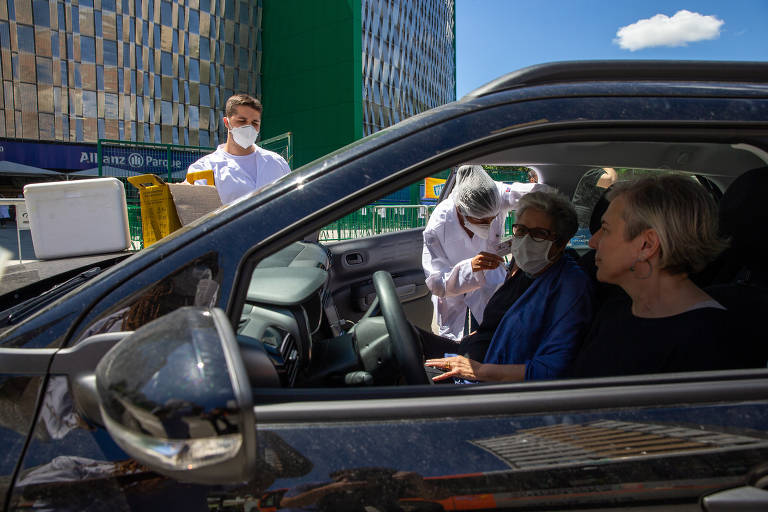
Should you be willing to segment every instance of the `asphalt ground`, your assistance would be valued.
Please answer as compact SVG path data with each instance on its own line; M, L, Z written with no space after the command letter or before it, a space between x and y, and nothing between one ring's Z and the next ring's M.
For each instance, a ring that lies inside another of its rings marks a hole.
M11 253L10 259L15 261L11 261L10 264L18 263L19 257L19 246L17 240L17 232L15 222L7 219L0 225L0 246L7 250ZM20 232L21 238L21 256L24 262L36 259L30 230L23 230Z

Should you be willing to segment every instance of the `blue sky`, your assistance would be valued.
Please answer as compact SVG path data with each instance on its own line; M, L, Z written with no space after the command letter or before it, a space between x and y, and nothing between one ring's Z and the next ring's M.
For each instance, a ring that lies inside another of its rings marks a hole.
M675 0L659 1L647 0L456 0L457 98L503 74L531 65L550 61L592 59L768 60L768 0L700 0L684 2ZM627 27L619 37L617 33L623 27Z

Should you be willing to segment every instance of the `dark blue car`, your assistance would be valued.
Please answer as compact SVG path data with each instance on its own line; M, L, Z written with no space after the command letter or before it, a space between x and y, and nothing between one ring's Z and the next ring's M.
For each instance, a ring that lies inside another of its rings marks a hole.
M620 175L674 172L692 176L718 200L743 173L768 166L768 63L607 61L547 64L506 75L458 101L413 117L298 169L266 189L208 215L135 255L113 255L0 297L0 501L7 510L387 510L590 509L726 510L747 504L759 511L768 506L768 381L765 359L739 370L482 385L430 385L412 325L430 329L432 308L421 265L422 237L420 228L327 242L323 227L413 183L465 163L530 168L544 181L575 199L591 196L593 169L617 169ZM737 298L755 297L739 307L741 321L761 330L765 286L745 262L736 261L732 276L720 282ZM744 205L753 228L750 251L765 251L764 204Z

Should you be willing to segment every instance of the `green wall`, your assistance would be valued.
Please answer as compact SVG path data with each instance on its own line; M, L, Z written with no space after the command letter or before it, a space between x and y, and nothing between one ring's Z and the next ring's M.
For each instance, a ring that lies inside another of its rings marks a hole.
M361 0L264 0L262 24L262 101L264 105L261 140L287 132L293 132L294 161L290 165L294 169L362 137L362 89Z

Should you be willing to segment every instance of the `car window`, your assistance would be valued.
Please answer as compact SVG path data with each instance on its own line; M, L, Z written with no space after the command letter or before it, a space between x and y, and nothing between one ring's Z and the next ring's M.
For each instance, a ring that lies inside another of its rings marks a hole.
M210 253L191 262L159 281L142 289L116 304L88 325L82 332L79 338L81 340L96 334L121 331L132 331L153 320L184 306L195 306L212 307L216 302L220 287L220 277L215 253Z
M309 259L286 260L285 285L271 290L279 297L279 306L266 294L249 292L237 330L241 342L264 344L285 385L305 387L402 383L394 375L391 347L381 346L380 340L387 337L387 329L383 323L366 325L365 347L355 356L360 340L358 323L364 319L377 294L371 281L375 270L387 270L390 274L407 317L413 325L428 328L430 310L418 305L429 305L431 294L425 285L421 257L424 242L419 232L414 235L393 231L369 229L357 231L352 227L342 227L340 218L336 228L349 236L321 237L317 254ZM656 174L681 174L694 180L697 175L709 176L713 181L727 184L730 178L705 160L677 169L669 169L667 163L678 152L717 154L719 158L732 158L735 166L745 169L760 163L751 153L736 150L730 145L692 143L672 145L663 143L607 141L597 145L573 143L552 144L503 150L473 159L471 163L480 163L498 181L540 181L551 185L572 200L576 209L585 247L589 239L588 228L593 206L603 191L613 183ZM383 381L368 380L371 367L364 369L356 365L366 350L386 376ZM614 160L622 165L598 167L583 164L603 159L593 147L601 147L605 152L605 163ZM432 175L414 182L413 187L441 186ZM253 273L249 290L257 289L262 275ZM296 267L314 267L321 270L305 271ZM517 164L535 160L535 166ZM270 280L275 277L264 272L263 279ZM765 366L756 360L753 367ZM366 220L377 226L369 215ZM375 214L382 219L389 214ZM456 166L466 163L458 160ZM306 248L299 253L308 254Z

